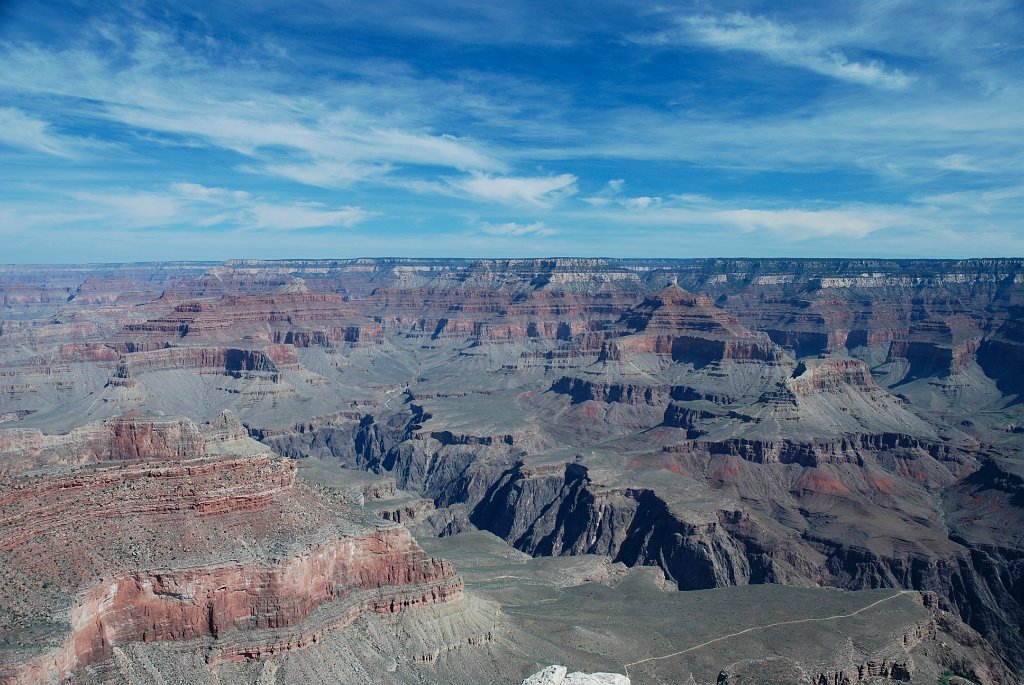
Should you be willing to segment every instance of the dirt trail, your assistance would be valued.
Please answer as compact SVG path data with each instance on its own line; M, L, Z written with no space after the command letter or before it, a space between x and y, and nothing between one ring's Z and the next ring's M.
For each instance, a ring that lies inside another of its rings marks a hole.
M851 613L820 617L777 622L760 626L755 626L733 633L721 636L694 646L665 655L647 658L624 664L625 676L629 677L629 668L643 663L668 659L698 650L709 645L748 633L783 626L814 622L820 622L853 617L873 608L878 605L903 595L917 592L912 590L903 590L893 595L878 600Z

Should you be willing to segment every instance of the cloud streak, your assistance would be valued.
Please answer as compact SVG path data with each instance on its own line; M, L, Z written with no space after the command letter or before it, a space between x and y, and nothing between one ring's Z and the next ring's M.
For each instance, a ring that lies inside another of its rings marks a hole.
M409 126L390 125L377 109L400 99L399 87L383 88L379 94L360 82L324 82L321 89L297 96L274 62L214 60L156 30L142 30L133 42L125 29L102 25L83 35L103 35L107 44L97 39L64 49L52 49L34 44L0 44L0 83L11 92L34 98L54 98L79 115L162 136L166 145L187 145L194 142L236 153L250 159L244 170L323 187L344 187L361 180L381 177L399 166L439 167L464 171L502 172L509 167L487 145L443 132L429 130L429 125L403 115L397 118ZM10 108L0 109L0 121L8 124L11 141L51 154L68 154L68 150L49 131L48 123Z
M513 205L523 205L537 207L549 207L561 199L570 197L578 192L576 175L562 174L554 176L528 177L498 177L475 173L468 177L448 180L448 184L453 188L470 196L491 202Z
M217 188L213 188L191 183L175 183L170 186L170 196L162 196L177 204L189 203L190 213L205 212L207 216L198 220L202 225L228 224L244 230L294 230L312 228L335 227L351 228L373 217L374 213L354 206L332 207L316 202L294 202L280 203L253 196L249 192Z
M512 222L500 224L482 224L478 226L479 230L488 235L504 237L545 237L556 235L558 231L548 227L542 222L536 222L528 224L521 224Z
M697 202L677 201L661 205L639 204L627 198L615 207L584 215L626 225L656 227L683 232L711 228L723 231L723 235L737 235L757 233L769 234L782 241L793 243L829 238L859 241L879 231L891 228L905 228L914 221L905 209L880 206L845 206L809 209L789 207L783 208L755 208L702 198Z
M75 192L62 201L60 211L41 209L38 204L7 208L7 221L23 228L52 228L76 224L101 225L112 230L142 230L160 228L184 228L192 231L216 228L246 231L290 231L315 228L352 228L375 216L374 212L352 206L330 206L314 202L277 202L242 191L178 182L161 191L136 191L114 188L98 192Z
M724 16L687 16L678 18L675 28L638 38L643 42L665 45L693 42L718 49L752 52L779 63L804 69L840 80L893 90L905 89L913 80L908 75L875 59L857 61L849 58L834 39L824 34L809 35L793 26L776 23L764 18L741 13L732 13Z
M73 149L75 143L67 138L54 134L48 123L40 119L31 116L18 109L9 107L0 107L0 144L19 149L30 150L53 156L70 158L75 156Z

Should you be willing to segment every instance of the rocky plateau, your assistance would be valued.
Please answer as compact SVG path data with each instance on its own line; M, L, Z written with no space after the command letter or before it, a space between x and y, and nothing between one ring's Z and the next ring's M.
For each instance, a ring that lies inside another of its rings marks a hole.
M1018 683L1024 673L1024 260L453 260L364 259L0 268L0 683L560 682L594 682L586 672L643 683L807 683L829 685L871 681Z

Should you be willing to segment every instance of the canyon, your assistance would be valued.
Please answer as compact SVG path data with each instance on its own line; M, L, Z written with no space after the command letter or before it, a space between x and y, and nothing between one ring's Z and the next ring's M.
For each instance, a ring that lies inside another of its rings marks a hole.
M556 663L582 673L620 674L634 683L849 683L872 679L934 683L948 674L982 683L1021 683L1024 665L1024 260L873 260L353 259L1 268L0 281L0 683L215 682L522 682Z

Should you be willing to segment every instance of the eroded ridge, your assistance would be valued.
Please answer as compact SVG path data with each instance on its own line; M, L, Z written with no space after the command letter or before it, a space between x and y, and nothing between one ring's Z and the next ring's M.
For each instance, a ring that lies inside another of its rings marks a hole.
M463 584L449 563L428 557L403 528L366 513L337 494L295 479L295 466L244 436L230 416L200 428L188 421L168 423L135 418L89 428L92 459L86 463L67 440L34 441L45 445L21 463L42 459L45 469L25 469L0 483L0 564L5 570L0 612L0 683L39 683L67 677L76 669L108 656L112 647L131 642L211 638L208 658L211 662L256 657L304 646L324 631L344 626L366 611L388 612L457 599ZM199 436L171 450L153 435ZM120 452L95 451L99 435L113 436ZM315 626L302 624L319 609ZM66 454L73 465L61 464L60 454Z

